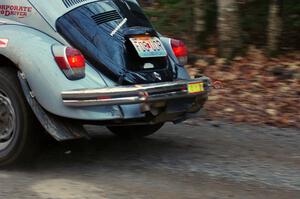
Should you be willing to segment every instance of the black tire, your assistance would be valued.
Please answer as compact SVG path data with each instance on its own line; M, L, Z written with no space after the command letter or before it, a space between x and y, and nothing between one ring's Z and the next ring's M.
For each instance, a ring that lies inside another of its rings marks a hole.
M164 124L162 123L158 124L152 125L142 125L124 126L109 126L107 127L111 132L120 137L128 139L137 138L141 138L146 137L153 134L159 130L160 129L161 129Z
M4 138L6 139L1 138L0 143L0 166L17 165L30 163L33 158L39 144L39 137L37 132L39 125L26 100L24 96L17 77L17 72L14 68L10 67L6 67L0 66L0 95L4 104L0 104L0 108L2 108L2 113L4 113L0 118L2 121L2 130L6 125L7 129L14 129L10 131L7 130L0 132L3 135L10 135L6 132L11 132L10 137ZM8 116L4 116L6 109L10 110ZM10 101L8 103L4 101Z

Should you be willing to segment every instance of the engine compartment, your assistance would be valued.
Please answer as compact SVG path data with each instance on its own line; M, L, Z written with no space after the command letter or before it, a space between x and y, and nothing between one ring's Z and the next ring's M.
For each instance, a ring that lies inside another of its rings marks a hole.
M130 38L138 35L146 35L150 37L159 37L159 36L137 3L129 1L110 0L108 1L99 1L83 5L67 13L58 19L56 23L57 31L73 46L81 51L84 55L89 63L117 83L122 85L151 83L173 81L176 77L176 69L171 62L169 56L161 57L153 57L141 58L138 54L132 43L130 42ZM122 26L119 25L126 20ZM111 34L115 31L114 35Z

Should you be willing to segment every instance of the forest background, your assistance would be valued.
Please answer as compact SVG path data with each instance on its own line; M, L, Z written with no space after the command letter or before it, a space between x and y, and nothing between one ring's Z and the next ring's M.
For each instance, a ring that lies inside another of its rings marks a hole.
M205 108L206 113L206 119L216 119L272 125L283 127L300 127L300 18L300 0L295 0L140 0L147 15L158 31L170 37L183 40L189 48L189 64L186 66L192 76L196 77L202 74L209 76L215 82L222 82L221 89L214 89Z

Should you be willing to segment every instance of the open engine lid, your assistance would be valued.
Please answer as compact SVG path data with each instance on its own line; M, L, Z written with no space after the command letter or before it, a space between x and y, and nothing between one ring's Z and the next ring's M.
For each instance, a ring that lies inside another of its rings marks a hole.
M59 34L74 47L80 50L89 62L100 71L115 81L121 84L138 84L160 82L173 80L174 74L169 62L168 56L160 42L158 34L149 21L138 4L133 1L113 0L103 0L81 6L61 16L56 22L56 27ZM132 40L139 36L152 38L153 42L160 43L162 50L157 54L149 56L145 56L138 51Z
M51 26L53 29L57 29L55 27L55 23L57 19L66 13L72 10L85 4L95 2L100 0L53 0L49 1L41 0L28 0L43 17Z

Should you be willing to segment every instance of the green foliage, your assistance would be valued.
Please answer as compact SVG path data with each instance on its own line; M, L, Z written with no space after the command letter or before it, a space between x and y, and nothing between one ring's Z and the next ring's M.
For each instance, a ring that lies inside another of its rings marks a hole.
M193 44L196 42L191 40L194 39L193 26L193 0L157 0L155 6L146 7L145 12L148 16L156 29L162 33L173 37L182 39L186 40L189 44ZM197 40L202 43L206 43L205 38L209 35L214 34L216 30L217 14L216 0L205 0L206 2L205 6L206 14L205 21L206 19L206 32L202 35Z
M300 47L300 2L297 0L285 0L284 3L282 15L283 19L283 29L282 40L281 42L283 47L288 48L294 48L299 49Z
M300 28L300 3L295 3L295 0L285 0L285 2L283 10L283 15L284 21L286 26L292 28Z
M240 17L241 27L243 32L242 34L243 40L245 44L253 44L258 46L262 46L265 45L267 38L267 34L262 34L267 32L268 23L269 9L269 0L252 0L247 3L243 4L240 4L239 8L240 10Z
M208 33L214 33L212 32L216 31L217 25L217 14L218 16L217 9L218 11L217 4L217 0L205 0L206 2L206 8L205 6L206 14L206 28Z
M192 7L189 1L171 0L161 0L157 2L159 3L159 5L155 7L146 8L145 11L146 13L150 18L154 26L161 32L165 34L178 36L181 37L183 36L183 33L190 32L192 27L192 22L193 20L191 11Z
M193 0L156 0L153 6L147 7L145 9L146 14L148 15L153 24L161 33L174 37L189 40L188 44L195 44L195 38L193 34ZM240 19L243 41L246 45L253 44L263 48L266 44L270 0L244 0L239 4L240 12ZM282 13L283 23L282 46L294 49L300 49L300 2L299 0L284 0ZM207 42L206 38L210 36L217 35L217 0L205 0L206 20L206 33L200 36L204 38L197 38L198 42ZM215 45L217 46L217 41L215 41Z

